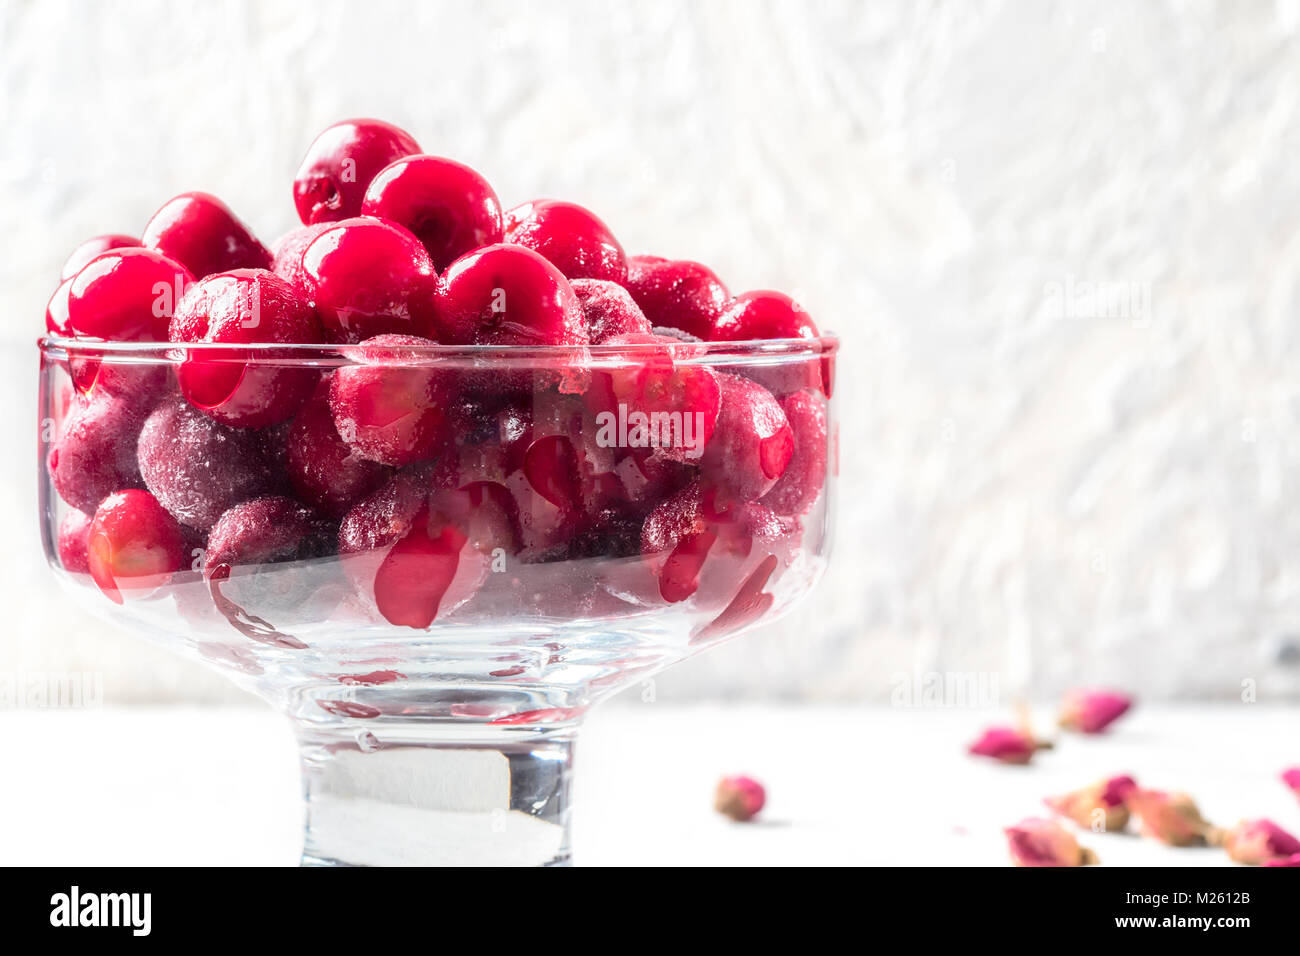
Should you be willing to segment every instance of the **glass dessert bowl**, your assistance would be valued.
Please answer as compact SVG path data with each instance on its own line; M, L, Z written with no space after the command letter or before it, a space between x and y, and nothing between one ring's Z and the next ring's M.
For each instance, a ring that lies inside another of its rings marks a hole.
M628 685L789 609L813 587L828 561L835 433L830 390L837 341L833 336L721 342L635 334L583 345L436 345L407 336L381 334L357 344L332 345L88 340L54 335L40 341L40 520L48 560L70 593L96 613L220 669L288 715L300 741L307 815L304 864L552 864L568 862L573 742L588 708Z

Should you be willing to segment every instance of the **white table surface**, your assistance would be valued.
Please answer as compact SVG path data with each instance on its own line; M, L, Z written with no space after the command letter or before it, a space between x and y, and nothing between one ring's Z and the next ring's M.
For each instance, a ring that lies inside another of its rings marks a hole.
M1209 820L1226 825L1246 816L1266 816L1300 834L1300 804L1276 778L1284 766L1300 764L1300 712L1246 704L1194 708L1140 707L1111 734L1094 738L1066 737L1024 769L967 758L963 747L984 725L1006 719L992 712L751 706L686 708L632 703L597 709L588 722L579 749L575 858L579 864L1005 864L1001 826L1043 811L1041 798L1116 772L1131 772L1146 786L1192 792ZM295 749L285 721L269 711L250 709L0 711L0 864L103 865L294 865L300 853L300 810ZM1106 864L1215 865L1227 862L1218 850L1173 850L1129 834L1081 835ZM711 787L722 772L748 772L767 784L770 799L761 824L733 825L711 812Z

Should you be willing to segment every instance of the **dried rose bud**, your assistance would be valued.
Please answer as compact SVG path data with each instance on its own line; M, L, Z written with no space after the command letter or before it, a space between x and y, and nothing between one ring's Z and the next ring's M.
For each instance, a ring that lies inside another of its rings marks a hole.
M1270 867L1295 867L1300 868L1300 853L1295 853L1288 857L1279 857L1264 862L1261 866Z
M1285 859L1300 853L1300 841L1268 819L1242 820L1224 835L1222 842L1230 858L1235 862L1252 865L1259 865L1275 859Z
M1220 832L1205 820L1191 797L1182 793L1138 789L1129 793L1126 798L1127 807L1139 820L1144 834L1172 846L1201 846L1219 841Z
M1136 789L1136 784L1131 776L1123 775L1104 779L1084 788L1059 796L1046 798L1044 802L1054 811L1095 832L1112 832L1122 830L1126 825L1130 816L1126 801L1128 795Z
M1010 827L1004 828L1013 864L1020 867L1069 867L1095 864L1099 861L1092 850L1080 846L1074 836L1060 824L1052 820L1039 818L1028 818Z
M1280 775L1282 782L1300 799L1300 766L1288 768Z
M1065 695L1059 719L1059 725L1064 728L1090 734L1100 733L1132 707L1132 697L1119 692L1102 690L1072 690Z
M994 726L985 730L978 739L969 745L968 752L973 755L988 757L1005 763L1016 764L1027 764L1037 750L1050 748L1051 744L1037 739L1026 729L1008 726Z
M746 822L754 818L763 808L766 797L764 787L752 778L741 775L721 777L716 788L714 806L718 812L737 822Z

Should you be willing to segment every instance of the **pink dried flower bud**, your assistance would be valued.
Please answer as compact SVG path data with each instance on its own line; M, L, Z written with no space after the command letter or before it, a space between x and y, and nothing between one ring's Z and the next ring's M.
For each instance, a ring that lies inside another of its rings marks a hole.
M1074 836L1060 824L1052 820L1039 818L1028 818L1010 827L1004 828L1013 864L1020 867L1071 867L1098 863L1097 855L1091 850L1080 846Z
M1300 841L1268 819L1242 820L1225 834L1222 842L1230 858L1236 862L1251 865L1259 865L1275 859L1284 859L1300 854Z
M1132 776L1122 775L1104 779L1084 788L1059 796L1046 798L1044 802L1054 811L1095 832L1109 832L1120 831L1126 826L1130 815L1126 802L1128 795L1137 788Z
M1284 784L1300 799L1300 766L1289 768L1282 773L1280 777Z
M1009 726L995 726L987 729L968 747L968 752L973 755L987 757L1006 763L1015 764L1027 764L1037 750L1050 748L1050 743L1036 739L1028 730Z
M1279 857L1264 862L1261 866L1270 867L1295 867L1300 868L1300 852L1287 857Z
M1144 834L1172 846L1201 846L1219 841L1222 833L1204 819L1192 798L1183 793L1138 789L1127 794L1126 805L1139 821Z
M1076 689L1066 693L1058 721L1061 727L1089 734L1100 733L1131 708L1133 701L1130 696L1117 691Z
M754 818L762 809L765 803L766 795L763 786L752 778L741 775L721 777L716 788L714 806L718 812L737 822L746 822Z

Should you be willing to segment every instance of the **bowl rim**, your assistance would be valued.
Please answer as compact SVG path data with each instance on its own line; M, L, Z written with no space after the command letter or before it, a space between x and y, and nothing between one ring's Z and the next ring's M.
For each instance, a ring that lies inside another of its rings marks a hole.
M832 355L840 348L840 338L832 332L817 337L710 342L673 341L623 344L525 345L395 345L387 347L402 355L404 364L466 360L528 361L569 365L617 364L640 354L669 352L676 364L772 364ZM166 342L146 341L115 341L52 335L39 336L37 344L42 356L58 360L82 358L104 361L177 363L208 354L209 361L270 362L289 364L354 364L362 360L363 343L351 344Z

